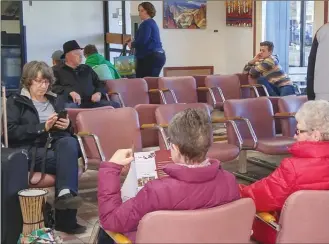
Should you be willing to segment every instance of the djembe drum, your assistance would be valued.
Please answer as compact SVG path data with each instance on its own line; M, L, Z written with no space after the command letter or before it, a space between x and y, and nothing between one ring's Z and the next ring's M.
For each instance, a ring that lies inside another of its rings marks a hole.
M44 189L26 189L18 192L19 199L22 213L23 221L23 229L22 234L27 235L33 231L44 227L44 215L43 211L46 203L46 196L48 191Z

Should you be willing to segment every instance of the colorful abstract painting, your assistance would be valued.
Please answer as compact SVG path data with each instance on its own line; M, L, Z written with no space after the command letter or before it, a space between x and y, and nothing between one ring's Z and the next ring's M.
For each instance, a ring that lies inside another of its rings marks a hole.
M192 1L182 0L164 0L163 25L165 29L206 29L206 5L207 1L203 0L196 0Z
M230 26L251 27L252 25L253 3L253 0L227 0L226 3L226 26Z

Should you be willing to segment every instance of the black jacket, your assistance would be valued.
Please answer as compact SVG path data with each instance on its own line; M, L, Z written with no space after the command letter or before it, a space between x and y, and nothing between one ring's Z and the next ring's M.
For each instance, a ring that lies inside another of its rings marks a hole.
M316 34L315 37L314 37L311 49L308 59L307 76L307 86L306 91L307 89L307 94L308 100L313 100L315 99L314 84L314 77L316 58L318 46L318 42Z
M56 80L52 90L54 93L62 95L68 101L73 101L69 95L70 92L74 91L78 93L81 97L83 102L91 102L91 97L94 93L99 92L101 93L103 98L105 98L106 92L105 85L105 81L100 81L97 75L90 66L83 64L79 65L76 69L71 68L65 64L63 64L53 67L54 76Z
M38 113L31 99L23 95L15 94L8 98L7 103L7 115L8 133L8 137L9 147L25 147L27 148L34 145L39 146L45 145L49 133L45 131L45 123L40 123ZM58 99L51 95L46 95L48 99L54 108L57 113L64 109L64 103L62 99ZM55 129L49 130L52 137L58 137L71 135L72 128L70 124L66 131L63 131Z

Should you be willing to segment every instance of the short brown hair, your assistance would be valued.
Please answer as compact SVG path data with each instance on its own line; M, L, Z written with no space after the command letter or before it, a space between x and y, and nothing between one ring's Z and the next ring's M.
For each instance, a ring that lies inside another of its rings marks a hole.
M95 45L89 44L84 48L84 56L88 56L93 54L98 53L98 51Z
M269 51L272 52L274 50L274 46L273 42L267 41L263 41L265 42L261 42L260 45L261 46L267 46Z
M185 158L188 162L201 162L205 160L208 151L212 143L212 129L211 120L209 115L205 109L187 109L175 115L171 121L168 128L168 132L170 140L172 143L178 146L180 152Z
M24 65L21 77L21 86L29 90L30 87L32 83L32 81L38 77L38 73L40 72L43 78L48 80L49 81L49 85L48 90L50 90L52 85L53 84L55 79L52 68L48 66L45 62L41 61L32 61L30 62L29 62Z
M137 6L140 7L140 6L144 8L147 13L151 18L155 17L156 13L156 10L153 4L149 2L143 2Z

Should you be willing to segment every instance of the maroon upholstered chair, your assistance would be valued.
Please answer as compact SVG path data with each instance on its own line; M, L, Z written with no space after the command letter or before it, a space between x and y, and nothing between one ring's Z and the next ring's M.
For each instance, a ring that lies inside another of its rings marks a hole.
M290 195L286 201L280 215L279 221L273 221L274 217L269 215L262 215L267 218L259 218L261 219L277 231L276 243L329 243L329 234L327 226L329 215L329 190L301 190Z
M205 87L205 80L207 76L208 75L196 75L194 76L193 76L196 81L196 86L199 87ZM206 103L208 102L207 98L207 94L205 92L199 91L197 92L198 98L198 102L201 103Z
M132 148L133 145L136 151L141 151L142 149L141 135L137 111L133 108L126 107L125 108L102 110L93 110L80 112L77 116L77 128L82 141L87 137L91 137L95 140L84 143L84 151L87 158L88 165L98 167L101 161L109 160L116 150L124 148Z
M296 113L303 104L308 101L307 96L301 96L291 95L293 96L288 96L280 97L278 101L278 112L282 115L280 116L285 116L287 117L280 120L282 129L282 135L285 136L293 137L295 134L295 132L297 124L296 120L294 117L294 113Z
M159 89L158 81L159 77L144 77L144 78L147 83L149 91L150 90L154 90ZM151 105L152 104L161 104L161 100L159 94L160 93L149 93L149 97Z
M163 105L157 108L155 113L156 117L157 124L165 126L169 124L174 115L188 108L194 108L205 109L210 116L210 111L208 105L203 103L191 103L189 104L173 104ZM207 156L210 158L214 158L224 162L230 161L236 158L239 154L239 146L231 144L225 143L213 143L211 147L208 152ZM160 131L161 136L159 136L159 143L160 149L169 149L169 146L167 142L167 138L166 134L164 130Z
M239 176L248 180L252 180L253 178L248 176L247 171L246 150L253 150L261 152L265 154L274 155L281 155L288 154L288 147L296 141L293 138L284 136L277 136L275 129L275 118L271 101L265 97L258 98L254 98L235 100L226 100L224 104L224 113L225 117L241 117L241 122L234 122L240 133L242 141L242 150L239 157L239 163L238 176ZM232 124L227 124L227 134L229 143L238 145L239 141L231 125ZM275 165L268 163L264 163L254 158L249 158L248 161L272 169L276 169Z
M254 202L249 198L244 198L236 201L212 208L195 210L189 210L171 211L169 210L157 211L146 214L139 223L136 235L136 243L212 243L250 243L250 238L252 225L255 213L256 212ZM129 239L121 235L109 231L105 231L118 243L131 243Z

